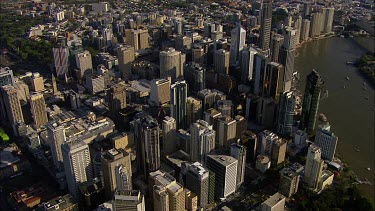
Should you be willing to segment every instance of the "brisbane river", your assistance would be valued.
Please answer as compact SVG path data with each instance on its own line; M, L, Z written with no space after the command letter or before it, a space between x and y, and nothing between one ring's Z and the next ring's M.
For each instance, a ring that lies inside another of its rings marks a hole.
M375 201L375 167L374 163L375 121L374 88L359 73L355 67L346 65L346 61L352 61L366 53L366 49L360 45L351 38L332 37L327 39L315 40L304 44L296 50L298 55L295 60L295 69L300 75L299 89L303 94L307 75L315 68L321 75L325 82L324 89L328 90L328 98L322 99L320 103L319 112L325 114L331 125L331 131L339 137L336 152L343 161L349 164L350 167L360 179L368 179L373 185L359 185L360 191L374 203ZM361 44L366 43L369 47L374 45L373 38L359 38ZM370 172L366 168L371 168Z

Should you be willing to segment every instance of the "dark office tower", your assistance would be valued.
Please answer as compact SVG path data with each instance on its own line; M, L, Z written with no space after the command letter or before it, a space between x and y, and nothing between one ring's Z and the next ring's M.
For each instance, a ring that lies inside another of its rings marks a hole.
M182 165L185 169L181 172L186 172L186 182L185 187L190 190L195 194L198 196L198 206L201 208L206 208L209 203L208 204L209 188L209 172L202 164L198 162L195 162L191 164Z
M251 163L255 161L257 146L257 135L254 133L248 130L244 131L240 139L240 143L246 147L247 154L246 155L246 161Z
M284 42L280 50L279 59L279 63L281 63L284 67L284 91L288 91L291 89L292 83L292 77L294 70L295 49L296 44L297 32L297 31L290 27L286 27L284 30Z
M263 90L262 92L264 96L269 97L271 97L277 101L281 92L283 92L283 75L284 77L283 69L284 69L282 65L278 63L272 62L266 65L266 71L264 75Z
M177 81L177 82L171 85L170 94L171 99L170 100L170 109L171 117L173 117L176 121L177 130L182 128L185 129L186 125L187 109L186 107L187 103L187 85L185 81Z
M137 148L137 155L138 169L142 171L146 178L147 178L150 172L158 170L160 167L160 147L159 134L160 130L157 121L146 113L142 112L136 115L135 120L131 122L132 128L134 132L134 140L136 140Z
M185 65L185 71L184 69L185 74L185 78L187 82L189 85L189 92L193 92L196 93L204 89L205 89L205 75L206 69L197 63L187 63L189 64Z
M281 35L276 33L272 33L271 42L270 52L271 56L271 61L274 62L278 62L279 58L279 55L280 49L284 41L284 37Z
M264 74L265 73L266 65L268 62L268 58L263 54L259 53L254 56L254 60L253 79L253 93L256 95L260 95L262 91Z
M313 71L307 76L306 80L306 84L303 101L301 118L300 127L303 131L305 128L308 134L313 134L315 128L316 118L318 113L319 103L324 82L320 75L317 71L313 69Z
M264 51L269 49L270 45L270 35L271 31L272 11L272 0L263 0L262 5L261 16L261 20L260 39L260 48Z
M277 118L277 131L280 135L284 136L288 136L291 135L293 123L294 110L295 104L296 99L292 92L284 92L284 93L280 95L279 106L278 105Z
M126 90L125 82L119 82L111 87L111 88L107 90L108 108L111 114L111 115L115 115L117 112L126 107Z

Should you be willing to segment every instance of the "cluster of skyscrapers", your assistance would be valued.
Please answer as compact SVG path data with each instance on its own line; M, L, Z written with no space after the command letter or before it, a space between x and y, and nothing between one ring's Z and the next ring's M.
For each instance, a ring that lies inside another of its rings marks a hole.
M147 14L147 18L141 14L134 13L120 22L105 17L91 26L90 36L81 39L71 35L59 47L51 49L54 61L51 85L38 73L28 73L15 78L11 69L3 67L0 71L0 103L1 121L9 123L15 135L27 137L32 154L39 156L36 152L44 145L49 147L53 169L49 169L62 187L66 186L71 196L86 208L102 210L155 210L173 211L210 209L216 202L226 199L239 190L246 180L246 173L254 167L262 173L285 162L290 150L306 148L308 136L315 135L315 143L309 146L303 173L298 168L281 170L279 191L261 205L261 210L283 210L286 197L290 197L297 192L300 178L313 190L321 190L332 182L333 174L323 169L324 160L333 161L338 139L331 131L328 122L319 123L319 104L323 94L324 81L315 69L308 75L303 97L301 115L297 110L299 97L295 93L294 62L296 49L300 43L332 32L334 8L310 9L306 3L302 12L295 17L288 16L278 34L274 29L272 21L273 0L263 0L258 11L259 19L258 32L246 24L246 18L241 18L241 13L232 13L230 24L198 15L192 27L177 10ZM92 3L92 14L111 14L108 2ZM53 10L58 24L65 18L59 9ZM94 55L80 44L93 46L101 52ZM256 123L250 132L248 122ZM219 4L212 4L211 8L216 11ZM249 18L250 23L257 22L257 18ZM65 81L57 85L56 78ZM54 102L61 102L58 107Z

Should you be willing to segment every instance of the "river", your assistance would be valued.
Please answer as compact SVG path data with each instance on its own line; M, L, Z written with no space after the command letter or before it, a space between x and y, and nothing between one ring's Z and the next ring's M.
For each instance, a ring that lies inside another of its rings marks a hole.
M375 167L374 162L375 120L374 87L369 86L368 82L364 85L365 80L354 67L345 65L347 61L352 61L366 52L364 48L359 45L351 38L345 38L333 37L331 38L313 41L303 44L297 51L298 55L295 60L295 70L300 73L300 77L299 90L304 91L306 76L310 73L312 69L316 69L322 76L325 82L324 88L328 90L328 98L322 100L318 111L326 115L331 125L331 131L337 135L339 139L336 151L344 161L348 163L350 167L357 175L361 179L367 178L373 185L359 185L360 191L374 203L375 201ZM368 38L369 45L373 45L373 38ZM359 148L360 152L356 152L355 148ZM362 38L362 42L367 38ZM371 167L371 171L366 170ZM345 79L349 76L349 80Z

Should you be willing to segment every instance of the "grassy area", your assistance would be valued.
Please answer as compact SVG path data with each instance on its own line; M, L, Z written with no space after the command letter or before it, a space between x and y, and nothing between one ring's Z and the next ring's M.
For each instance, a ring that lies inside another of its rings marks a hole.
M3 142L9 142L10 138L9 137L1 127L0 129L0 138L1 138Z

